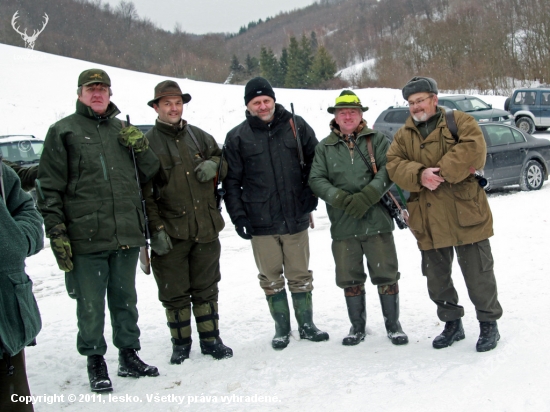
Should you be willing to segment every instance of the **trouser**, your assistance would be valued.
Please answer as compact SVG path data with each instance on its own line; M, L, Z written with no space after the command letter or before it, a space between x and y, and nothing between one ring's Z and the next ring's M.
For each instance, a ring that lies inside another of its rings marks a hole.
M154 276L158 286L160 301L167 310L178 310L190 305L192 301L195 305L218 300L218 283L221 278L219 261L221 252L221 246L218 239L208 243L197 243L192 240L183 240L171 238L173 248L167 255L159 256L153 252L151 262Z
M285 285L285 277L288 283L289 289L292 293L301 293L313 290L313 272L308 269L310 256L308 230L303 231L295 234L254 236L251 241L255 261L259 272L258 276L260 284L266 295L272 295L277 293L284 289Z
M5 412L30 412L34 411L32 402L28 404L19 401L19 397L31 395L27 379L24 349L10 359L5 353L2 361L0 358L0 411ZM7 361L14 367L12 376L8 376L8 367ZM12 402L12 395L18 395L14 397L17 402Z
M489 239L475 243L455 247L460 268L464 277L470 299L476 308L476 313L478 321L495 321L502 316L503 310L498 300L496 280L493 269L493 259ZM430 298L437 306L437 314L439 319L446 322L458 319L464 316L464 308L458 304L458 296L451 277L454 254L452 246L444 248L422 251L422 271L427 280L428 290Z
M74 270L66 273L66 285L69 296L77 300L77 314L78 324L77 347L79 353L86 356L95 355L105 355L107 348L106 342L103 335L105 320L105 294L107 298L113 332L113 343L118 349L125 348L140 349L138 321L137 298L135 287L135 272L140 248L130 248L86 254L77 254L73 255Z
M365 255L367 262L367 266L372 284L376 285L380 288L386 285L393 285L399 280L398 263L393 235L392 232L369 236L357 236L342 240L333 240L332 247L332 251L335 263L336 281L337 287L346 288L362 285L366 282L367 276L364 269L363 258Z

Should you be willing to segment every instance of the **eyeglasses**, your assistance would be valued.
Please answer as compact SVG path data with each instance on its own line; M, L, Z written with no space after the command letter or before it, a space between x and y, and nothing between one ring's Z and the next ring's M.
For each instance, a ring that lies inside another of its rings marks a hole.
M419 99L414 102L407 102L409 103L409 107L413 107L420 104L428 99L432 98L433 96L431 95L422 99Z

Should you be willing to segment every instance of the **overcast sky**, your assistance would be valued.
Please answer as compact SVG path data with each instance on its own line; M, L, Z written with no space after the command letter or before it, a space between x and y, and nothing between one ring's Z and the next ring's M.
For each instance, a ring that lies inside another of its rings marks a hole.
M136 7L140 18L147 17L153 22L164 29L172 31L176 23L180 23L183 31L196 34L204 34L210 32L225 32L236 33L242 25L246 26L250 21L264 20L268 17L273 17L281 11L288 11L312 4L316 0L164 0L160 1L142 0L132 0ZM114 8L121 0L104 0L104 2L110 3Z

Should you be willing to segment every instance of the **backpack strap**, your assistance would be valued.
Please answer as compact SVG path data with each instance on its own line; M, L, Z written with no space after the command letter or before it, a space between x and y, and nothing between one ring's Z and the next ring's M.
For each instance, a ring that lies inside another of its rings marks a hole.
M453 110L450 110L445 112L445 116L447 125L447 127L451 133L456 143L458 143L459 138L458 134L458 130Z

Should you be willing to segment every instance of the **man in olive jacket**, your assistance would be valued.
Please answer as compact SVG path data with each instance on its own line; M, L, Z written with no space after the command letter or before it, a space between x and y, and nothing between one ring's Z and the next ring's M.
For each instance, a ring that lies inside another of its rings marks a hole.
M458 296L452 282L451 275L454 247L467 287L470 298L475 307L480 326L480 336L476 346L477 351L483 352L495 348L500 337L496 322L502 315L502 309L497 296L497 287L493 269L493 259L488 238L493 235L492 216L486 195L474 177L475 169L483 169L486 158L486 144L481 130L473 117L460 111L453 112L458 129L458 141L455 140L447 125L444 109L438 107L438 90L435 80L427 77L414 77L403 87L403 98L408 101L411 115L403 127L398 130L387 154L388 159L387 168L391 179L404 189L411 192L407 205L410 216L408 223L417 240L422 256L422 270L427 279L429 296L437 306L437 313L440 320L446 322L444 330L433 342L433 347L437 349L450 346L454 342L465 338L461 319L464 315L464 308L458 304Z
M32 282L25 272L25 258L39 252L43 246L43 238L42 219L35 207L31 196L21 189L20 182L14 171L0 161L0 254L2 261L0 268L0 353L4 359L0 359L0 411L33 411L32 404L12 403L12 395L23 396L30 396L30 392L26 372L24 348L33 344L41 328L41 322L39 310L32 292Z
M326 202L328 215L331 222L332 250L335 262L336 284L344 290L348 313L352 325L348 335L343 340L344 345L356 345L365 339L366 317L365 285L366 277L362 256L367 257L367 265L371 281L378 289L388 337L394 345L408 344L408 338L401 328L399 317L398 261L393 236L394 224L387 210L379 202L382 196L389 190L391 183L386 170L386 152L390 144L384 135L368 128L361 114L369 108L362 106L360 99L351 91L345 89L327 111L335 116L330 125L331 133L317 145L309 181L314 193ZM366 157L374 155L377 173L363 161L359 151ZM373 154L368 146L367 139L371 139Z
M228 175L224 182L226 193L224 200L238 234L244 239L251 239L253 253L259 272L260 285L265 292L271 314L275 322L276 333L272 341L273 349L283 349L288 345L290 333L290 315L285 286L285 276L292 295L293 304L301 338L316 341L328 340L328 334L316 328L312 319L312 273L309 269L309 240L308 236L309 214L318 204L307 182L315 147L318 142L312 129L301 117L296 116L297 125L293 124L292 115L281 105L275 103L275 94L269 82L265 78L257 77L250 80L245 87L246 120L231 130L226 136L225 151L229 167ZM297 134L300 138L304 159L300 159Z
M221 278L219 261L221 250L218 234L224 227L224 221L216 205L214 180L224 178L227 171L227 163L223 162L219 169L222 151L212 136L182 119L183 105L191 101L191 95L183 94L177 82L166 80L156 86L153 100L147 103L159 114L155 125L146 135L152 149L160 159L160 169L153 179L144 186L144 193L152 237L151 241L152 251L151 263L159 291L159 298L165 309L172 338L173 350L170 363L180 364L189 357L192 342L190 320L192 303L197 329L199 333L201 352L219 359L231 357L233 353L223 342L219 336L218 317L218 283Z
M131 150L135 153L135 159L142 181L147 181L157 172L159 163L141 132L133 126L124 127L116 117L120 112L110 100L111 80L102 69L90 69L81 73L78 80L76 112L50 126L45 141L36 182L39 208L44 218L46 233L60 269L66 272L65 279L69 297L76 299L78 324L77 347L80 354L88 357L88 374L92 391L111 391L112 387L103 356L108 348L104 336L105 298L107 294L113 332L113 343L119 350L119 376L158 376L158 368L144 364L135 353L140 349L135 273L140 245L145 246L144 220Z

